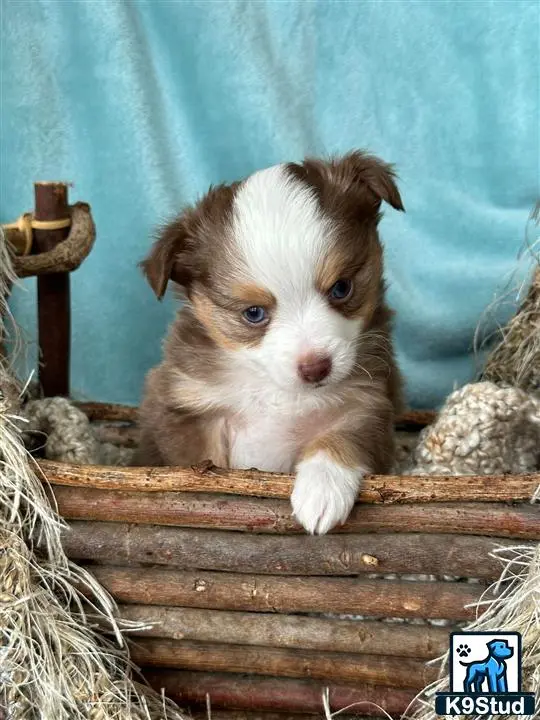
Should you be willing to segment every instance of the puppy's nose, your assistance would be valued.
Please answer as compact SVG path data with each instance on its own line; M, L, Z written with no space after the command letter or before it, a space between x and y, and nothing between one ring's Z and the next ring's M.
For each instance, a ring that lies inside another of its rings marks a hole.
M326 356L321 356L313 354L308 354L300 359L298 363L298 371L300 376L305 382L312 383L317 383L322 381L330 374L332 367L332 362L330 357Z

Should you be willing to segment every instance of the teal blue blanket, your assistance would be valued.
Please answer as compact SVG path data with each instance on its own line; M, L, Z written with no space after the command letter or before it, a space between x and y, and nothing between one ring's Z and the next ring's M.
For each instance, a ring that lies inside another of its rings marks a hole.
M137 2L117 0L3 0L0 223L32 207L32 181L46 179L74 181L71 197L91 203L99 234L93 254L72 278L73 314L72 385L78 397L133 403L139 399L143 377L160 356L160 344L175 307L171 298L160 306L135 267L148 248L152 227L206 190L210 183L232 180L281 161L362 147L397 165L406 215L388 210L380 228L385 242L390 301L397 312L395 338L411 404L434 407L453 387L473 377L472 338L481 313L507 281L523 239L527 218L539 192L539 6L536 0L488 1L405 0L353 1L150 0ZM34 282L28 282L13 297L14 312L30 338L35 338Z

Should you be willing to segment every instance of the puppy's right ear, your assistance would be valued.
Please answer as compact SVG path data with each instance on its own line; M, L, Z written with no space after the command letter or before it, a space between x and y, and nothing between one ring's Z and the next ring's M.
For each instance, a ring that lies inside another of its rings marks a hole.
M146 259L139 264L152 289L160 301L164 296L169 280L182 284L186 283L187 275L187 268L182 264L181 260L186 253L189 239L183 216L173 221L162 230Z

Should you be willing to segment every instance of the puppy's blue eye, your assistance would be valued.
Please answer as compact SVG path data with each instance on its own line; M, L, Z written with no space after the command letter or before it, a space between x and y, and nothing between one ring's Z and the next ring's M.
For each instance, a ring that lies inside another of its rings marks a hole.
M342 300L347 298L350 294L352 290L352 281L345 279L340 279L333 285L329 292L330 298L336 300Z
M267 319L267 314L265 309L261 306L252 306L244 311L243 314L244 318L251 324L259 324Z

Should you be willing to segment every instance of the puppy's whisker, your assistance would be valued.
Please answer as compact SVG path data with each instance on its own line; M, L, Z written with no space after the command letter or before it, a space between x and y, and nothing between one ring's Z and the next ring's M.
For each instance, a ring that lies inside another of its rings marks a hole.
M390 369L391 365L389 361L380 355L368 354L364 354L363 357L370 360L372 364L375 368L380 367L385 367L386 369Z
M370 380L374 381L373 380L373 377L371 373L363 365L358 362L356 363L355 364L355 369L359 369L369 376Z

